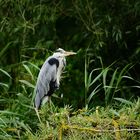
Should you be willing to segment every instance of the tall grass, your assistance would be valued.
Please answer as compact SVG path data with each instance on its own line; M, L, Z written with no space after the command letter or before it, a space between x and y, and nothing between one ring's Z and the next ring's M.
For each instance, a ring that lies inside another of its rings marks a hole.
M24 137L25 140L25 132L31 133L31 128L33 129L38 126L37 125L38 122L34 111L33 104L33 90L35 86L34 84L35 84L36 79L35 74L33 74L34 67L35 69L39 69L38 67L31 63L24 62L23 64L23 68L21 72L21 73L24 72L27 74L21 76L21 78L24 78L30 79L29 81L24 79L20 79L18 83L18 86L19 90L13 92L9 91L9 86L10 84L8 82L6 83L2 81L0 82L0 86L5 90L1 90L0 99L0 139L6 140L17 139L21 139ZM12 79L12 78L9 73L2 69L0 69L0 73L1 73L10 79ZM11 94L14 94L14 96L9 95ZM31 120L32 118L32 122Z
M134 113L139 114L139 99L137 103L132 103L132 102L122 98L120 98L120 92L126 83L122 79L128 79L135 80L129 75L129 70L132 66L131 64L127 65L121 70L118 68L113 71L113 66L117 63L115 62L108 67L104 67L100 57L101 67L89 71L90 65L94 61L89 58L86 58L85 65L85 98L85 103L86 109L80 110L74 112L70 107L66 106L64 108L60 108L56 107L52 104L52 106L46 105L41 109L40 113L41 119L43 123L39 123L34 111L32 104L33 104L33 90L35 85L36 75L32 72L40 69L33 64L29 64L26 62L23 63L23 75L23 79L25 75L28 80L22 79L19 80L20 92L16 92L17 99L10 98L12 99L1 98L0 103L8 104L8 107L4 110L0 110L0 139L35 139L55 139L59 138L60 129L63 125L62 137L65 139L71 139L75 138L80 139L98 139L100 136L100 139L106 138L106 139L115 137L115 134L109 133L111 134L106 133L106 132L101 135L91 133L89 129L93 130L93 126L99 128L96 126L102 126L101 128L105 129L107 126L107 131L112 128L112 123L111 125L112 118L121 118L119 124L122 128L126 129L132 124L124 124L123 115L126 119L126 116L123 114L124 112L129 113L127 106L131 107L131 114L128 119L131 123L134 118L138 119ZM112 107L104 109L100 108L100 107L93 111L88 110L88 105L93 101L96 94L101 94L104 93L105 97L104 101L106 105L114 101L121 103L120 107L123 106L122 110L114 110ZM128 133L121 133L120 131L122 137L126 137L130 138L133 136L137 138L137 134L133 133L131 135ZM1 69L0 71L8 77L11 78L11 76L5 71ZM139 124L133 123L134 127L137 131ZM107 118L108 116L108 120L102 118ZM94 121L93 118L97 118ZM105 124L108 123L108 126Z
M125 93L124 88L125 87L126 87L130 89L134 86L128 86L127 83L127 79L132 79L135 81L129 74L129 70L134 66L130 63L123 67L125 68L120 69L118 66L115 70L113 67L118 63L116 62L115 62L110 65L106 67L103 66L103 63L101 57L99 57L100 61L101 67L96 68L90 71L89 72L91 62L94 62L88 54L87 55L85 58L85 106L89 106L88 105L91 101L94 102L94 99L93 99L96 94L104 94L104 101L105 105L107 105L115 100L118 100L123 102L128 103L126 99L120 99L123 98ZM138 88L140 86L135 86L135 88ZM124 81L124 77L126 78ZM115 97L117 98L114 98Z
M49 109L47 104L45 108L42 108L41 113L41 119L43 120L43 124L39 124L39 129L36 134L30 132L26 133L26 136L30 139L36 139L34 140L41 139L58 139L60 140L65 139L69 140L76 139L93 139L97 140L102 139L119 139L117 138L124 139L130 139L132 138L137 139L139 136L139 130L140 132L139 125L139 111L140 103L138 99L138 101L129 106L124 105L119 105L121 109L114 109L113 107L109 107L109 106L105 108L103 107L98 107L95 112L95 110L81 109L74 111L71 107L67 106L63 108L56 108L58 107L53 106L52 110ZM135 117L135 122L134 120Z

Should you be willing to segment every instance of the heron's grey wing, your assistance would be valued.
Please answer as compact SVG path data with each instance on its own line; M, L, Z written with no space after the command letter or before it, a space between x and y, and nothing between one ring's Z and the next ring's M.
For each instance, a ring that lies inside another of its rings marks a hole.
M36 94L35 101L35 107L38 109L40 107L43 97L47 95L49 90L50 90L50 83L51 81L55 81L56 79L56 65L49 65L47 61L43 64L43 65L41 69L38 77L36 86L35 90Z

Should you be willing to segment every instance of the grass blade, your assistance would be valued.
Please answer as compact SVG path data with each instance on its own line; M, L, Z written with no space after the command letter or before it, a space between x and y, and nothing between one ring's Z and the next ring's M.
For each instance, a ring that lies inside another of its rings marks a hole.
M28 87L35 88L35 86L29 82L25 80L19 80L19 82L20 82L28 86Z
M28 73L29 73L33 80L34 80L34 77L30 69L27 65L23 64L24 67Z
M12 78L9 74L9 73L4 70L0 68L0 71L10 78Z
M104 71L102 71L99 75L98 73L98 77L97 75L90 84L89 87L93 85L103 74Z
M102 84L101 84L97 86L90 94L87 100L88 104L89 103L93 96L101 90L101 89L102 88L98 89Z
M116 100L121 102L122 103L129 105L133 105L133 103L132 102L122 98L113 98Z
M116 89L113 87L114 81L115 83L115 78L118 78L116 77L117 73L117 68L114 72L108 87L105 93L105 99L106 105L108 103L111 92L111 89L113 88ZM115 92L114 90L113 94ZM113 97L113 96L112 95L112 97Z

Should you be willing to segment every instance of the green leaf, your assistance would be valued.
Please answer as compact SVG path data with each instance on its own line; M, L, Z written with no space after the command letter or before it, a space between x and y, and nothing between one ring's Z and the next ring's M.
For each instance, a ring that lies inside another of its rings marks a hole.
M116 100L121 102L122 103L130 105L134 105L133 104L132 102L122 98L113 98Z
M106 93L105 91L105 96L106 104L109 100L109 98L112 90L110 89L114 88L115 89L113 86L114 82L115 82L115 78L117 78L116 75L117 77L116 73L117 75L117 68L114 72L108 87L107 88Z
M90 94L87 100L88 104L90 101L96 93L98 93L101 89L102 88L98 89L102 84L101 84L97 86Z
M34 81L34 77L30 69L27 65L23 64L24 68L25 68L32 78Z
M6 114L15 115L22 116L22 115L9 111L4 110L0 110L1 115L2 114Z
M93 72L100 70L102 68L96 68L98 69L93 69L90 73L88 79L88 85L86 86L91 87L89 85L91 84L91 80Z
M0 52L0 58L2 58L2 56L7 50L7 49L11 47L11 44L14 42L9 42Z
M106 84L107 78L107 74L109 70L109 68L106 68L103 73L103 86L106 93Z
M0 86L2 86L3 88L3 86L7 88L9 88L9 85L4 83L1 83L0 81Z
M30 62L28 62L28 63L38 70L40 70L40 68L36 65Z
M116 111L112 109L111 108L109 112L112 113L113 116L111 117L116 117L114 116L119 117L120 117L120 114Z
M99 79L103 74L104 71L103 71L97 76L96 76L90 84L89 87L93 85L98 79L99 81Z
M131 67L130 68L131 64L127 64L121 71L118 78L117 77L117 81L116 88L117 88L123 77L126 73Z
M0 68L0 71L10 78L13 78L8 74L9 73L4 70Z
M35 88L35 86L29 82L25 80L19 80L19 82L20 82L28 86L28 87Z

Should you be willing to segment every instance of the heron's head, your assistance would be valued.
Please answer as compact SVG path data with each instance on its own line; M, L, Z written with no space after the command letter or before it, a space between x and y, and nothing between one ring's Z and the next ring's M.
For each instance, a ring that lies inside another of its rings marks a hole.
M63 57L73 55L77 54L76 53L71 51L66 51L61 48L58 48L53 55L56 56Z

